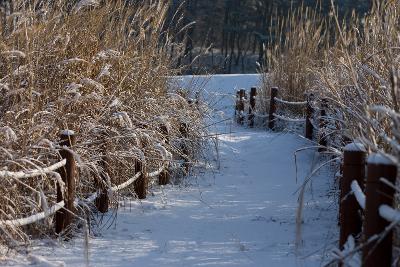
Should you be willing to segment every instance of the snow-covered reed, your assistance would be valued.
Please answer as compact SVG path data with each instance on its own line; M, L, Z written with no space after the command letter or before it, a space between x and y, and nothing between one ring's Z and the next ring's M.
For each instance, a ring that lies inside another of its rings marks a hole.
M173 97L167 93L169 84L168 77L179 72L170 68L172 60L167 52L173 44L172 31L164 25L169 6L162 1L144 1L143 5L130 4L126 1L12 1L14 13L1 13L0 34L0 171L1 176L0 183L0 244L17 246L29 242L29 237L39 234L51 235L53 230L51 220L44 220L26 227L16 224L1 224L1 222L24 218L37 214L49 214L44 207L56 207L56 183L60 178L53 168L61 161L58 142L60 130L73 130L77 137L77 144L71 148L78 165L77 198L84 200L100 189L106 188L110 189L123 185L121 194L131 194L135 160L144 162L149 173L156 174L165 163L165 155L172 155L174 161L183 158L193 163L204 144L207 130L203 124L203 111L201 105L189 105L185 92L179 92L180 98ZM182 123L186 123L186 133L180 131ZM112 206L116 201L119 194L113 194ZM83 216L83 210L79 209L77 216ZM181 21L178 14L176 20Z
M400 50L399 46L400 26L399 1L386 1L372 0L370 12L361 18L354 13L342 21L338 16L332 0L332 11L325 17L318 7L314 9L304 7L291 11L286 18L278 18L279 23L271 29L271 42L266 45L266 54L269 79L265 79L265 87L278 86L284 99L303 99L305 92L313 92L315 99L316 108L320 107L322 98L328 99L327 115L330 119L323 131L330 137L329 145L334 145L338 151L343 149L344 142L343 137L363 143L368 151L379 152L399 164L400 125L399 86ZM268 90L264 94L268 100Z

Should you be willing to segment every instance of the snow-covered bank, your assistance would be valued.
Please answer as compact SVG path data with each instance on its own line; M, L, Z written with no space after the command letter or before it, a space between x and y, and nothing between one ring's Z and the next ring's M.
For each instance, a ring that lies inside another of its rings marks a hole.
M295 247L296 232L297 190L305 177L309 174L312 166L318 164L318 154L311 150L299 152L296 167L293 153L298 149L309 145L308 141L292 134L275 133L260 129L254 130L235 125L230 122L225 122L214 129L220 133L220 169L209 169L203 176L192 179L192 183L186 187L170 186L155 189L153 195L144 201L122 201L115 223L109 228L102 231L100 235L90 239L90 266L255 266L287 267L298 266L320 266L329 248L335 245L337 233L336 218L336 202L328 192L333 183L333 175L330 170L324 169L314 178L312 185L306 192L303 222L302 242L297 251ZM215 106L218 111L219 119L230 117L233 112L234 88L249 87L258 84L258 75L228 75L209 78L205 88L209 101L215 100ZM64 262L66 266L85 266L83 239L78 239L60 246L41 242L32 247L31 254L48 259L49 264L55 261ZM8 261L8 266L25 266L29 261ZM182 82L190 82L190 77L184 77Z

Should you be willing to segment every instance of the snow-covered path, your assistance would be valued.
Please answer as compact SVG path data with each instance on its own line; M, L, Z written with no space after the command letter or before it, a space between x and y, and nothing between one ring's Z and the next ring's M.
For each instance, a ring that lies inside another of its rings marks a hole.
M296 190L300 187L301 183L310 172L312 165L319 165L317 153L311 150L298 153L297 164L297 172L293 153L298 149L309 145L307 140L292 134L275 133L262 130L247 129L228 123L218 127L218 131L225 133L220 136L220 167L193 179L189 185L179 187L170 186L155 189L152 196L142 202L126 201L121 203L123 207L119 211L117 221L108 229L104 229L99 236L90 239L90 266L255 266L287 267L298 266L320 266L328 250L335 245L337 229L336 222L336 205L327 192L333 183L332 170L322 170L313 180L312 186L306 191L304 213L302 228L302 241L297 250L295 246L296 234L296 214L298 206ZM85 266L85 260L83 256L83 239L77 239L60 247L43 244L34 246L32 254L46 258L50 263L56 261L65 262L66 266ZM254 77L247 78L247 83L255 83ZM223 115L228 116L227 111L222 109Z

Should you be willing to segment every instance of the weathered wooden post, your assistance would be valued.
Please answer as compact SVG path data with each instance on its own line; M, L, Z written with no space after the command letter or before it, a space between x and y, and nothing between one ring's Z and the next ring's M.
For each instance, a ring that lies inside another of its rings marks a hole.
M165 185L169 184L170 180L170 175L169 170L168 172L169 167L166 167L159 175L158 179L159 181L159 185ZM160 129L164 137L165 143L168 144L169 144L169 132L168 127L164 124L163 123L160 127ZM169 166L169 163L166 165Z
M74 202L75 198L75 177L77 173L75 160L73 154L67 149L62 148L65 147L70 148L75 145L76 141L76 137L74 132L70 130L63 130L60 135L60 145L61 147L60 154L63 159L66 159L66 165L58 170L58 174L59 173L64 183L64 190L62 190L62 186L57 182L57 203L64 200L65 208L58 211L55 216L56 217L55 230L57 234L61 233L65 229L72 223L73 219L73 215L75 212Z
M250 91L250 100L249 113L248 117L249 123L249 127L253 128L254 126L254 120L255 114L254 116L256 101L257 89L256 87L252 87Z
M107 186L104 185L105 182L106 184L108 179L107 176L110 173L108 167L108 161L106 156L103 156L101 162L102 168L103 166L103 171L100 176L101 180L102 179L103 183L99 182L98 185L100 187L100 191L95 201L95 203L96 207L99 212L104 213L108 212L109 206L109 197L108 190Z
M344 149L344 156L342 168L342 172L343 174L340 181L340 205L339 210L340 216L340 239L339 244L341 251L349 236L349 235L356 236L361 232L362 224L361 214L359 213L360 207L355 197L351 192L351 183L355 179L363 190L365 179L366 150L362 143L350 143Z
M238 114L238 121L236 121L240 124L243 124L244 118L245 99L245 93L246 95L245 89L240 89L239 94Z
M379 154L372 154L368 159L366 187L366 202L365 217L363 231L363 239L365 243L372 237L381 234L390 223L388 222L379 215L379 208L383 203L392 207L395 190L390 186L382 182L381 179L383 178L395 185L397 174L397 167L391 160ZM369 243L363 248L362 263L362 267L388 267L392 266L392 231L390 231L383 239Z
M140 160L136 160L135 163L135 173L141 173L138 179L134 181L134 191L138 199L145 199L146 197L148 181L146 170L146 169L143 162Z
M189 158L188 160L189 154L189 150L186 143L184 143L181 145L182 157L185 162L184 165L186 172L189 172ZM183 138L186 139L188 138L189 134L189 128L188 123L184 122L181 122L180 128L180 132Z
M328 104L328 99L324 98L321 101L320 119L319 124L319 146L320 146L318 150L319 152L326 151L327 143L326 131L327 121L327 117L326 119Z
M240 94L240 90L237 90L236 93L236 98L235 111L236 121L238 121L239 112L239 108Z
M314 108L312 107L313 95L312 93L308 93L307 95L306 93L306 102L307 100L306 109L306 119L305 136L307 139L312 140L313 138L313 125L312 121L314 112Z
M277 87L272 87L271 90L270 106L269 111L269 123L268 125L270 129L273 129L274 127L275 118L274 115L276 113L277 107L277 103L275 99L278 95L278 91L279 91Z
M198 105L199 105L200 101L200 91L196 91L195 96L195 104Z

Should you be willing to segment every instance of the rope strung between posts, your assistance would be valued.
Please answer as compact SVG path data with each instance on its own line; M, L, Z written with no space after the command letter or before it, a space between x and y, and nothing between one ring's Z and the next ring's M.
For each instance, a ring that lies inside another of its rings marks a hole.
M281 99L277 97L274 97L274 100L279 103L287 105L293 105L297 106L306 105L307 103L307 101L296 102L292 102Z
M307 120L305 118L301 118L297 119L287 117L279 115L275 113L273 113L273 116L278 119L289 122L303 123Z
M46 218L54 214L58 211L63 208L65 204L64 201L62 201L57 203L46 211L40 212L25 218L16 219L0 222L0 226L13 226L17 227L19 226L23 226L34 223L38 221Z
M48 167L43 168L39 168L35 170L30 170L14 172L8 171L0 171L0 178L8 178L8 177L16 179L29 178L35 177L47 174L52 173L56 170L66 165L66 161L65 159L55 164Z
M0 226L12 226L16 227L28 225L37 222L55 214L58 211L62 209L65 205L64 200L55 204L46 211L40 212L24 218L8 220L4 221L0 221ZM61 167L65 166L66 161L65 159L49 167L41 169L28 171L29 172L10 172L6 171L0 172L0 176L5 175L4 177L23 178L33 177L53 172ZM148 174L148 177L155 177L161 174L165 170L168 165L169 160L164 158L168 156L168 152L159 143L158 148L163 152L163 156L164 164L157 170ZM137 180L142 174L142 172L137 172L134 177L133 177L121 184L110 188L110 192L116 192L126 188ZM75 199L74 206L78 206L81 202L87 203L94 202L99 195L99 192L94 192L89 197L84 200Z

